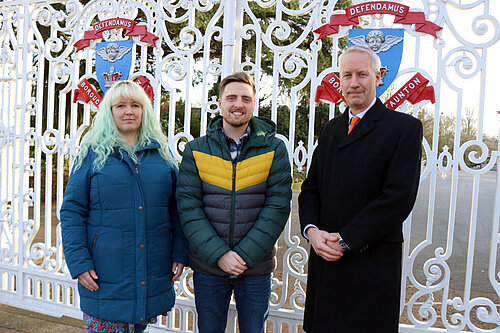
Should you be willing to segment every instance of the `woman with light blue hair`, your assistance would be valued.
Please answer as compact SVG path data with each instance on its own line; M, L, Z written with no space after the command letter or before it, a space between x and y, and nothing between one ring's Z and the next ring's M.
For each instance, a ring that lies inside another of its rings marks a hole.
M88 332L145 332L149 323L156 323L156 317L169 311L175 303L174 280L179 278L188 259L188 245L179 222L175 197L177 163L169 151L167 138L163 133L154 115L150 99L141 87L132 81L119 81L110 88L99 106L99 110L88 133L83 138L75 164L67 185L60 213L64 254L66 262L72 277L77 278L81 307Z

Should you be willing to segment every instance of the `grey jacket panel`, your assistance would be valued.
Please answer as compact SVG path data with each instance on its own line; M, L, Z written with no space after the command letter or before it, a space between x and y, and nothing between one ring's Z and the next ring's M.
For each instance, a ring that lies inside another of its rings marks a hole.
M248 232L252 227L263 207L265 202L265 193L267 189L267 183L263 182L237 191L235 197L234 226L233 242L235 246ZM217 233L226 243L229 243L231 211L231 191L208 183L202 182L203 190L204 194L203 198L204 212ZM191 249L190 254L190 266L196 271L207 274L224 275L228 275L217 267L210 266L203 260ZM269 273L275 268L275 262L274 255L276 251L274 247L264 259L256 266L245 271L242 275L253 275Z

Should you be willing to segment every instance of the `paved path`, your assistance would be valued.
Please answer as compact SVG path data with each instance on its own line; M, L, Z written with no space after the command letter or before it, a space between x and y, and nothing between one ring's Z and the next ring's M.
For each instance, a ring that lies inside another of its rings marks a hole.
M66 317L57 318L4 305L0 303L0 333L82 333L86 332L84 328L84 321Z

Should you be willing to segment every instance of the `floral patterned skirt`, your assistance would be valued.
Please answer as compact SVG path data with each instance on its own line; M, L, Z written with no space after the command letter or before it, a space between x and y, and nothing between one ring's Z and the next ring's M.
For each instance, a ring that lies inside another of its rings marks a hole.
M135 333L135 324L133 323L114 322L95 318L83 312L83 319L86 324L85 326L87 330L91 332L106 333L121 333L126 332L131 333ZM145 321L143 325L153 324L157 323L157 317L154 317Z

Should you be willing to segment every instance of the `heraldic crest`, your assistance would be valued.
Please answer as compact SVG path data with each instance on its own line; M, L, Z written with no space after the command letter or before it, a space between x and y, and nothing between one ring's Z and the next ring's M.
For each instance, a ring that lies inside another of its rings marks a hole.
M423 12L415 11L410 11L408 6L394 2L380 1L362 3L349 7L342 13L338 11L331 15L329 23L317 28L314 32L318 34L318 40L333 34L339 34L341 26L356 26L360 24L359 17L364 15L387 14L395 16L394 23L406 25L414 24L415 30L422 33L429 34L437 39L437 32L442 28L431 22L427 21ZM381 96L396 79L402 59L404 40L404 29L400 28L396 29L388 28L355 29L351 28L348 32L348 46L359 45L368 47L378 55L381 61L381 81L376 91L376 97ZM424 100L429 100L435 104L434 88L428 82L430 81L418 72L384 103L387 107L394 110L407 100L412 103L417 103ZM340 80L335 73L331 73L323 79L316 92L316 103L321 99L335 103L344 99L340 87Z
M132 69L132 64L134 60L134 44L133 40L118 40L114 41L100 42L95 43L95 68L97 81L103 93L104 93L117 81L129 79ZM104 38L103 32L113 29L122 29L126 31L126 37L140 36L140 41L156 46L155 43L158 37L147 31L147 27L132 20L121 18L112 18L97 23L93 25L91 30L85 31L83 39L79 40L74 44L77 52L90 46L92 40L100 39ZM97 109L102 98L101 97L94 86L84 77L79 83L74 92L73 102L81 101L85 103L91 102ZM153 89L149 82L143 75L135 77L135 81L143 87L150 98L153 99L154 95Z

